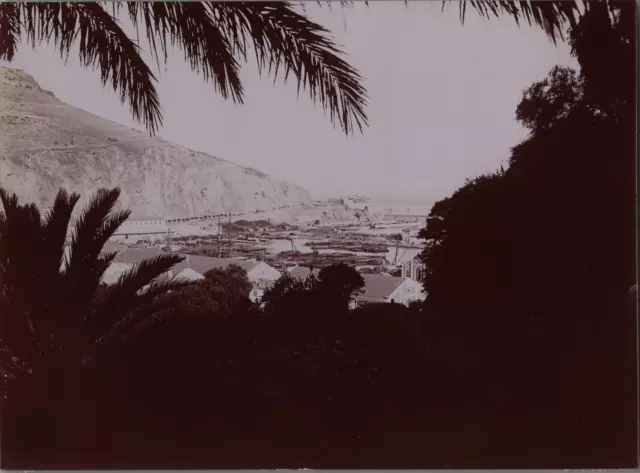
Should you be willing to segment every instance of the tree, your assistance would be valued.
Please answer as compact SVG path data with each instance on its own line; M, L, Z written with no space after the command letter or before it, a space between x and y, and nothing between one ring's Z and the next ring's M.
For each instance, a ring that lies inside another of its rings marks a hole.
M535 240L538 248L541 242L557 241L562 234L572 239L576 238L574 225L604 203L603 198L614 198L617 203L629 202L616 208L627 208L633 200L630 190L634 187L628 175L633 175L631 155L632 111L634 100L633 72L628 65L633 59L633 49L628 39L633 36L633 26L624 20L633 12L633 5L623 4L616 6L612 22L609 8L592 6L570 32L573 53L581 64L590 65L578 76L571 69L555 67L546 78L527 89L517 108L517 118L531 130L531 135L512 150L509 170L470 180L450 197L434 204L422 235L427 241L427 248L423 254L427 267L426 285L432 299L438 296L437 280L441 280L443 288L452 288L452 299L464 280L448 281L444 275L471 277L472 261L483 261L481 272L496 266L493 251L500 253L518 238L521 245ZM601 69L594 66L610 57L618 58L610 65L624 87L605 87ZM624 220L618 212L603 211L599 214L623 234L629 234L629 229L623 231L619 224ZM592 47L601 30L611 31L607 36L606 47L598 48ZM528 250L522 254L531 255L530 268L539 266L538 250ZM583 192L576 192L568 181L587 186ZM505 260L506 266L516 267L523 262L513 265ZM485 284L492 278L485 277L480 280ZM479 285L464 288L472 291ZM453 250L453 244L462 246Z
M315 287L315 279L311 278L304 281L300 281L289 274L285 272L273 285L264 292L261 301L263 305L263 309L266 314L296 313L302 308L305 303L305 295Z
M318 289L322 295L327 305L335 306L335 309L342 310L347 310L352 297L364 288L365 282L362 276L353 268L343 263L328 266L322 269L318 275Z
M35 47L45 42L54 42L63 58L67 58L73 46L77 44L81 63L86 67L99 68L103 85L111 85L119 94L122 102L128 101L134 119L143 122L152 135L162 124L161 108L155 85L156 79L150 67L141 57L139 45L124 32L119 21L121 11L129 18L139 34L146 35L153 59L159 64L162 58L166 64L168 47L178 46L182 50L193 71L202 74L206 82L212 81L214 90L237 103L243 103L244 92L239 73L240 62L248 59L250 43L255 53L260 73L267 72L275 77L282 71L285 81L291 73L296 77L299 88L307 88L313 101L318 99L334 124L338 122L347 135L367 125L365 110L367 95L358 72L347 63L326 29L295 10L289 2L247 2L237 3L215 2L118 2L108 3L45 3L17 2L0 6L0 59L12 61L23 37Z
M508 212L512 202L502 198L505 182L499 172L479 176L469 181L450 197L437 202L432 208L427 219L427 225L419 232L419 238L426 239L426 245L421 255L425 268L423 283L430 302L440 302L453 305L477 304L479 298L488 297L496 292L486 290L487 285L494 284L498 287L502 284L508 282L508 278L502 279L500 275L505 266L500 266L497 256L501 254L500 247L505 244L509 237L508 229L501 227L509 222ZM465 293L467 297L460 297L461 292Z
M151 69L141 57L139 45L126 35L119 23L119 13L124 10L139 34L141 29L148 39L153 59L159 64L162 58L166 65L168 45L181 47L194 72L201 73L206 81L211 80L216 91L238 103L243 102L243 89L239 74L239 63L248 59L248 41L252 43L261 74L265 69L276 77L279 70L284 68L284 79L292 72L297 78L298 86L307 88L313 101L319 100L333 122L338 122L347 134L368 125L366 114L367 95L357 71L341 58L341 53L324 28L296 11L290 2L131 2L119 1L108 5L95 3L5 3L0 6L0 59L12 61L23 36L34 46L53 40L65 59L78 38L80 61L86 67L94 67L100 70L103 85L110 84L130 106L133 118L146 125L152 135L162 123L161 107L155 87L156 79ZM588 12L594 2L562 1L533 1L509 2L491 0L459 2L460 19L464 22L468 4L486 19L503 15L512 17L518 24L523 21L539 26L554 40L562 38L565 25L576 26L581 9ZM605 8L616 9L616 1L606 0L601 2ZM353 3L341 0L343 6Z
M615 9L592 6L570 33L574 56L585 66L580 75L556 67L549 76L525 92L518 108L518 116L532 133L512 150L508 170L469 180L450 197L435 204L420 236L428 240L422 258L426 265L425 287L429 293L425 316L429 343L455 373L458 392L474 388L479 403L464 414L469 421L477 416L491 416L529 427L521 436L487 437L497 450L519 452L510 465L525 461L524 444L547 442L563 449L562 455L550 455L527 465L624 465L637 457L637 447L623 440L638 429L630 410L634 408L636 342L633 336L635 316L627 306L627 290L635 281L635 161L633 108L635 101L634 73L627 64L634 61L627 18L635 5L619 3ZM620 87L605 87L604 73L594 65L609 60ZM583 459L585 445L598 445L600 456ZM588 405L607 405L607 413L590 412ZM498 427L475 419L481 430L493 431ZM601 41L599 31L609 32Z
M540 131L547 129L559 120L566 118L573 108L580 102L583 88L575 70L567 67L555 66L544 80L535 83L524 92L523 97L516 110L516 117L522 124L533 132Z
M584 79L585 101L595 113L605 114L618 113L635 113L635 83L636 71L634 62L636 38L636 9L634 4L630 2L594 2L575 27L571 29L569 43L578 62Z
M249 296L252 289L252 283L248 280L246 271L238 265L231 265L226 268L216 268L206 272L204 280L194 282L168 296L175 301L174 305L179 306L183 312L197 313L218 314L226 317L245 313L251 304Z
M183 258L172 255L162 256L144 261L122 275L113 286L100 286L104 273L115 257L115 253L102 254L103 245L129 216L129 211L113 211L119 195L119 189L99 190L76 220L68 249L65 243L73 210L80 196L59 190L50 212L43 217L35 204L20 205L16 195L10 195L0 187L0 197L4 210L0 215L0 309L2 364L3 382L13 378L9 398L10 403L27 403L23 415L51 413L51 406L60 401L74 374L103 348L127 337L132 333L162 317L172 308L159 302L159 295L182 286L183 282L160 277ZM14 418L13 428L27 421Z

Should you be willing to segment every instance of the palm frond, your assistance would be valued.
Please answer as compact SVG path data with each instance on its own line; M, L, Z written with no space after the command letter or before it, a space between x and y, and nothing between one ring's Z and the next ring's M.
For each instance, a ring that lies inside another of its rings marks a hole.
M21 30L20 19L20 11L17 4L4 2L0 4L0 60L12 61L16 52L20 39Z
M81 197L75 193L69 195L64 189L60 189L55 199L52 207L49 213L44 218L43 230L44 242L48 251L43 251L43 256L48 260L46 266L49 270L58 273L63 262L65 254L64 253L67 233L73 210Z
M329 112L330 118L333 123L339 122L344 132L351 135L356 127L360 132L367 123L365 110L368 100L367 93L361 84L362 76L341 57L341 53L325 28L292 9L290 5L284 2L236 3L226 3L206 2L209 8L230 36L234 46L234 51L246 60L248 38L252 41L260 73L266 71L273 74L276 81L279 69L284 69L284 78L285 82L291 73L297 78L298 92L302 88L307 88L313 101L319 100L325 111Z
M117 255L117 252L109 252L111 253L104 254L99 257L96 263L96 276L98 276L98 284L101 284L104 274L113 261Z
M113 212L107 217L95 237L96 246L100 246L102 248L113 235L120 226L129 218L131 211L127 209Z
M152 299L169 291L177 290L190 284L192 282L182 277L173 277L171 278L165 275L159 278L157 278L143 288L138 294L142 298Z
M180 263L184 258L177 255L161 255L156 257L144 260L122 274L114 284L110 285L106 294L94 309L89 328L90 336L95 339L118 323L123 314L128 314L147 303L158 295L157 288L145 294L149 289L147 286L155 288L161 287L167 290L173 287L153 285L154 281L164 275L176 264ZM181 281L175 281L175 288L181 286Z
M319 100L334 124L339 123L347 134L368 125L365 110L367 98L359 73L346 62L326 29L294 10L289 3L157 2L113 2L111 14L106 4L92 3L23 2L17 2L23 21L15 23L16 10L6 7L9 14L0 25L0 40L7 38L1 51L7 58L13 57L21 31L32 45L53 41L64 58L68 57L72 46L78 44L82 65L100 69L103 86L109 82L120 95L121 100L129 103L134 119L144 122L152 135L163 122L155 86L155 77L141 57L137 44L123 32L117 20L117 12L125 5L137 31L143 26L153 55L158 65L162 54L166 64L168 44L180 47L193 70L202 74L205 80L212 80L215 89L224 97L242 104L243 96L238 59L247 60L247 39L253 42L259 69L273 73L275 81L279 69L284 68L285 81L290 72L298 78L298 89L307 88L313 101Z
M139 48L124 32L113 17L98 3L89 3L19 2L23 16L23 27L28 41L35 45L53 40L64 59L68 56L73 45L79 39L79 55L83 66L99 68L103 85L110 83L114 90L120 93L121 102L129 102L133 118L143 122L152 135L162 123L162 116L157 92L154 85L156 78L141 56Z
M0 201L3 205L3 213L5 216L5 218L9 218L8 215L10 215L12 211L18 208L18 198L16 194L9 194L7 190L0 186Z
M504 0L469 0L459 2L460 20L464 22L466 15L466 7L469 3L480 16L490 19L492 17L511 16L519 26L523 19L530 25L536 25L542 28L554 43L559 39L564 40L564 29L567 24L571 27L575 26L580 15L580 7L588 8L588 2L579 2L575 0L553 1L542 1L522 0L518 1ZM443 8L452 0L443 0Z
M115 206L120 195L120 191L117 187L111 190L100 189L87 205L77 220L75 225L71 243L71 249L66 265L65 272L67 276L76 279L81 275L81 270L86 262L96 258L102 249L102 246L97 238L101 230L108 221L109 217Z
M162 321L168 316L175 313L178 308L182 311L184 306L169 298L146 298L144 303L140 303L132 310L114 324L111 328L98 338L97 343L98 347L103 347L109 345L110 343L123 341L147 329L151 326ZM168 291L180 289L190 283L187 281L175 280L167 280L163 287L158 286L158 293L167 293Z
M133 295L146 286L150 284L153 280L166 273L175 265L183 261L184 257L172 254L161 255L141 261L132 268L121 275L116 283L112 286L112 290L122 295Z
M146 323L145 319L150 316L154 315L162 309L162 311L176 308L174 302L169 299L158 300L158 296L180 289L189 285L191 282L183 278L174 278L162 277L156 279L136 294L135 308L127 313L126 316L117 321L113 326L110 332L111 336L117 337L127 332L133 327Z
M87 205L76 222L73 233L69 251L65 258L66 263L62 276L64 281L62 285L68 293L66 297L73 301L67 303L68 312L73 313L72 307L82 311L91 301L111 261L100 255L107 240L128 216L130 211L123 211L112 213L120 193L118 188L110 190L102 189L98 191Z
M215 89L226 99L231 98L234 102L242 103L243 90L239 75L239 64L233 54L229 40L210 10L201 2L127 2L129 16L136 28L142 22L150 42L153 54L157 57L156 35L159 41L159 45L166 61L168 44L181 48L184 52L185 58L194 72L201 73L207 82L212 78Z
M42 265L42 260L39 256L42 240L40 215L33 205L20 205L16 194L11 195L4 189L0 187L0 200L3 206L0 221L0 332L12 354L23 360L31 359L39 350L39 342L35 332L35 325L40 314L43 301L38 297L34 297L44 285Z
M338 3L340 7L352 7L354 4L354 0L316 0L316 4L321 8L326 5L331 10L333 3ZM304 8L305 3L303 0L298 3ZM365 0L363 3L368 6L368 0Z

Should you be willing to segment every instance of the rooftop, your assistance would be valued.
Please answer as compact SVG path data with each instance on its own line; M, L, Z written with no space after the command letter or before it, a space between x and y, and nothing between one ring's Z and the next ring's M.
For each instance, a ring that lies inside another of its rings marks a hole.
M248 272L260 263L258 261L240 260L229 258L219 258L197 255L190 255L180 254L186 259L173 267L172 271L177 274L187 268L189 268L203 275L208 271L217 268L222 269L234 265L239 266ZM127 248L116 255L114 261L117 262L136 264L146 259L152 258L161 255L171 254L158 249L142 248Z
M169 254L159 249L147 248L128 248L119 252L114 259L115 262L119 262L126 263L136 264L144 260L162 255Z
M390 296L406 279L399 277L370 274L362 274L362 276L365 281L365 287L363 293L356 297L356 299L361 298L369 300L373 299L376 300L381 300Z
M311 270L309 267L301 266L296 266L288 272L293 278L303 280L307 279L311 274ZM314 268L313 273L317 276L320 270L318 268Z
M368 300L383 300L391 295L407 278L370 274L361 274L365 282L364 291L355 299ZM298 266L288 271L293 278L304 280L311 274L311 269L303 266ZM320 270L314 267L313 273L317 276Z
M214 269L223 269L233 265L239 266L248 272L260 263L257 261L239 260L231 258L219 258L196 255L183 255L186 259L182 262L176 265L173 270L176 274L187 268L190 268L201 274L204 274L208 271Z

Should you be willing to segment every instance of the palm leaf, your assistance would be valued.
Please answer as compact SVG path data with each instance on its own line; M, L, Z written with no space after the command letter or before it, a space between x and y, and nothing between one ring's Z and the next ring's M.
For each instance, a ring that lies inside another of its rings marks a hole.
M207 2L208 7L219 20L222 28L230 36L234 46L234 51L246 60L247 54L247 39L251 40L260 73L266 71L273 74L275 80L280 69L284 69L284 77L285 83L290 73L297 77L298 91L302 88L307 88L313 101L319 100L325 111L328 111L332 122L339 122L343 130L349 135L356 128L361 131L367 124L367 118L364 110L368 100L365 89L360 83L362 78L357 71L346 62L325 28L292 9L287 2L259 2L225 3Z
M45 217L43 226L44 238L44 243L47 247L47 250L42 252L46 262L45 266L47 270L58 274L64 261L66 237L73 210L81 197L74 193L70 195L63 189L60 189L55 199L52 207L49 213Z
M158 298L162 295L182 288L188 286L191 282L182 278L174 278L162 277L156 279L135 295L135 307L131 310L123 317L115 323L109 333L109 338L120 338L130 333L132 330L137 331L157 321L160 316L168 313L176 309L176 304L171 300L167 298Z
M81 311L90 303L111 261L108 257L100 257L101 252L107 240L113 233L129 216L129 211L123 211L112 213L120 193L119 188L110 190L102 189L98 191L77 219L72 237L69 253L66 257L66 263L63 275L64 280L63 286L68 293L64 295L68 300L65 304L72 319L77 319L73 309Z
M183 258L176 255L168 255L144 261L122 276L113 288L107 288L105 297L99 290L102 275L115 258L115 253L99 255L105 242L129 215L127 211L111 213L119 195L119 189L99 191L86 207L75 225L71 254L66 260L67 266L61 273L60 264L64 250L68 224L79 196L59 190L50 213L43 218L35 204L20 205L16 197L0 187L0 200L4 209L0 214L0 354L0 376L14 376L22 368L29 366L31 371L47 373L87 359L76 357L91 354L96 342L111 331L117 335L127 332L127 327L144 326L145 319L169 309L169 299L159 297L170 290L184 286L188 281L158 279Z
M154 281L166 273L175 265L184 260L181 256L167 254L144 260L122 274L114 284L109 287L106 294L94 309L92 318L88 321L90 326L88 330L92 339L97 339L103 334L114 327L120 320L123 314L128 314L149 302L159 294L157 288L169 289L180 287L183 281L175 281L175 286L165 284L159 285L153 285ZM146 292L151 287L151 292Z
M173 254L159 255L142 261L129 270L123 273L115 284L111 286L113 292L117 292L120 296L133 295L146 286L150 284L153 280L166 273L175 265L185 260L184 257Z
M67 277L78 280L81 275L85 263L94 259L99 255L103 245L98 237L101 235L101 230L108 221L109 217L115 206L120 193L118 187L111 190L100 189L91 200L80 215L76 222L71 242L71 250L67 260L65 271Z
M206 81L211 79L215 89L224 97L242 104L243 90L239 75L238 58L245 60L247 38L251 39L256 49L259 69L267 68L276 76L280 66L297 76L299 87L307 88L313 100L319 100L334 124L338 122L347 134L368 125L365 113L367 98L359 73L340 57L340 52L326 30L294 10L286 3L158 2L113 2L111 15L103 3L44 3L18 2L23 22L18 21L15 8L7 7L0 23L0 58L13 59L20 33L25 33L27 41L35 45L52 40L56 44L63 58L67 58L73 44L78 43L81 63L86 67L94 67L100 70L103 85L110 83L120 94L122 101L128 100L134 119L144 122L152 135L161 124L162 117L155 87L155 77L141 57L137 46L121 29L116 19L118 11L125 5L137 31L143 26L154 58L159 66L161 53L166 63L168 44L180 47L193 70L202 74Z
M143 303L140 304L115 323L106 333L97 340L97 348L106 347L111 343L124 341L137 334L162 321L168 316L176 313L177 306L176 301L169 298L157 298L153 299L148 299ZM170 280L161 290L164 292L179 289L190 283L187 281ZM180 304L180 313L184 313L184 306Z
M154 55L157 59L158 55L156 40L156 36L166 63L168 44L181 48L184 52L185 58L194 72L201 73L206 81L213 79L214 88L226 99L230 98L235 102L242 103L243 90L239 75L239 65L231 50L231 45L225 33L220 28L217 20L203 2L127 2L129 16L137 30L142 20ZM117 3L116 12L120 9L121 3Z
M11 353L21 359L29 359L38 352L39 344L44 349L41 342L36 337L35 328L42 300L34 295L39 294L43 285L41 268L42 262L38 252L42 242L40 213L30 205L20 205L16 194L11 195L4 189L0 187L0 200L3 206L0 221L0 332Z
M162 123L162 116L155 84L156 78L142 58L138 47L124 32L113 17L98 3L89 3L19 2L23 18L22 25L28 41L35 45L53 40L63 58L68 57L72 46L78 40L79 56L83 66L100 69L102 85L110 83L114 90L119 92L121 100L129 103L134 120L143 121L152 135ZM0 49L0 57L8 57L10 49ZM0 39L0 47L7 42L2 35Z
M20 39L21 28L20 27L20 11L17 4L4 2L0 4L0 60L12 61L16 52Z
M243 90L238 73L238 63L233 55L247 61L247 40L252 40L260 72L266 69L276 77L280 67L285 68L285 79L291 71L298 79L298 86L307 87L313 100L319 99L334 123L338 121L345 132L351 133L356 127L361 130L367 123L364 111L367 101L366 92L360 84L361 76L340 57L340 53L325 29L294 10L286 3L273 3L173 2L127 2L129 16L137 28L143 25L154 55L159 62L158 47L166 62L168 44L181 46L194 71L202 72L205 79L213 78L215 87L225 98L229 96L236 102L242 103ZM122 3L115 7L117 12Z
M571 27L575 26L580 15L580 8L588 9L588 2L580 2L576 0L556 1L540 1L522 0L518 1L502 0L470 0L459 2L460 20L464 22L466 15L466 7L469 3L480 16L490 19L492 17L511 16L519 26L523 19L530 25L540 26L555 43L559 39L564 40L564 29L567 24ZM443 0L443 9L446 3L450 4L451 0Z

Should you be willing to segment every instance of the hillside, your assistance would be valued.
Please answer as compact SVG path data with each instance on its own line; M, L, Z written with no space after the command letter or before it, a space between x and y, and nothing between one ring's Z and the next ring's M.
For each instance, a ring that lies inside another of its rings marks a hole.
M257 170L243 167L221 159L183 147L107 120L64 103L56 98L53 93L43 90L32 77L20 70L0 67L0 183L23 201L32 201L47 208L60 187L80 193L84 200L98 188L120 186L122 206L131 209L133 217L183 217L230 211L236 213L261 209L268 210L309 200L309 193L297 185L277 180Z

